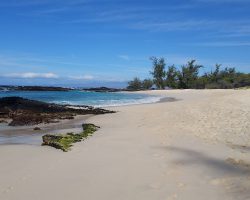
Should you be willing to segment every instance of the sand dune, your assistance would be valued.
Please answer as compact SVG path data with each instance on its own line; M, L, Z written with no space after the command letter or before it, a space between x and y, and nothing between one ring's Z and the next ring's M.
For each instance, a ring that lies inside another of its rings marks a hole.
M164 95L178 99L176 101L114 108L119 112L113 114L91 117L88 121L102 127L94 136L83 142L76 145L71 152L66 153L47 147L21 145L17 146L10 145L0 146L0 199L7 200L21 199L30 200L54 199L123 200L163 200L181 199L189 200L211 200L250 199L250 90L175 90L171 91L151 91L146 93Z

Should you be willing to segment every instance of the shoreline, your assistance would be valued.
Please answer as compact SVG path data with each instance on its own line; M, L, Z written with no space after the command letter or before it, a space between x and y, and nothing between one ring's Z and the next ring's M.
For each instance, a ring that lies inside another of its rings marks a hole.
M30 136L40 137L39 143L35 142L36 145L40 144L42 141L41 137L46 134L65 134L71 132L80 133L82 130L82 123L85 122L91 121L91 118L97 119L98 115L76 115L74 119L65 120L61 120L57 123L42 124L30 126L21 126L13 127L5 126L5 130L1 129L0 139L0 146L7 145L18 144L18 137L26 136L26 138ZM161 96L160 100L156 102L124 105L115 106L101 107L100 108L113 110L119 112L124 109L137 108L142 107L148 105L154 105L168 103L172 103L180 101L185 101L184 103L191 100L191 101L197 98L198 96L192 97L192 93L197 93L201 101L204 101L206 97L206 93L213 93L213 95L217 95L221 93L227 94L235 91L239 93L241 90L226 89L208 90L197 90L188 89L184 90L159 90L137 91L131 93L138 93L155 96ZM14 140L17 136L17 141L5 143L4 144L3 140L5 136L10 136L6 139L10 140L13 137ZM36 127L40 127L42 129L38 131L32 130ZM230 144L233 142L227 141L225 142ZM26 144L25 142L21 142L21 144ZM31 145L28 142L27 145ZM239 143L235 145L240 145Z
M161 94L178 99L178 101L115 107L118 113L94 116L87 119L85 123L93 123L101 127L93 136L82 142L75 144L71 151L66 153L46 146L10 145L0 145L0 156L2 164L0 170L0 199L16 200L21 199L33 200L34 199L41 200L49 196L54 199L89 199L120 200L135 199L154 200L168 199L191 200L196 199L213 200L241 200L250 198L250 150L250 133L250 90L238 90L202 91L191 90L187 91L155 91L149 93L156 94Z
M82 130L82 123L86 121L88 119L95 116L96 115L76 115L74 119L66 120L60 120L58 123L41 124L29 126L21 126L13 127L3 124L1 124L0 131L1 129L0 138L0 145L20 145L18 144L27 145L41 145L42 141L42 136L46 134L64 134L72 132L76 133L80 133ZM176 100L175 98L167 97L161 97L160 101L155 102L145 103L138 103L126 105L113 106L103 107L99 107L102 108L107 109L131 106L160 103L177 101ZM37 131L34 130L35 126L41 128L41 130Z
M85 121L93 116L94 115L78 115L74 117L76 118L75 119L67 120L61 120L57 123L42 124L30 126L25 126L11 127L7 125L6 124L5 130L1 130L0 139L0 145L11 145L15 144L32 145L41 145L42 141L42 136L46 134L65 134L71 132L75 132L77 133L82 131L82 125ZM36 126L42 129L38 131L33 130ZM7 143L4 142L4 140L7 140ZM28 139L27 143L24 141Z
M11 127L6 125L1 127L0 141L0 146L7 145L13 145L17 144L28 145L40 145L42 142L42 136L46 134L65 134L70 132L79 133L82 131L82 123L88 121L88 119L95 117L95 115L76 115L74 119L65 120L61 120L57 123L42 124L30 126L23 126ZM128 92L131 93L138 93L147 95L152 96L156 96L161 97L159 101L155 102L145 103L138 103L126 105L112 106L104 107L100 107L100 108L116 110L119 112L119 108L127 108L140 106L147 105L161 104L179 101L188 100L187 95L190 92L198 91L196 92L205 93L211 91L216 93L234 91L229 89L225 90L221 89L215 90L197 90L187 89L185 90L156 90L140 91ZM40 127L42 129L38 131L32 130L36 127ZM178 97L178 93L182 93L182 95ZM26 139L29 142L25 142ZM5 127L4 130L2 127Z

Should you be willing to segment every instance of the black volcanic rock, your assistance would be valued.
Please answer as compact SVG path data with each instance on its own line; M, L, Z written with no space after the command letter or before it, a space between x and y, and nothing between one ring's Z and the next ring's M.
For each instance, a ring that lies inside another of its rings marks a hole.
M69 91L72 89L60 87L53 87L37 86L19 86L14 90L21 91Z
M73 90L73 89L61 87L57 87L41 86L12 86L4 85L0 85L0 90L4 90L19 91L68 91Z
M12 90L16 90L14 89L18 87L14 86L2 85L1 85L0 86L0 91L5 91Z
M55 123L63 119L73 119L77 115L96 114L94 115L110 113L114 113L115 112L99 108L95 108L90 106L75 106L73 107L69 105L61 105L32 100L26 99L19 97L5 97L0 99L0 118L5 119L13 119L9 124L11 126L15 126L34 125L44 123Z
M82 90L86 91L99 92L119 92L124 90L122 89L111 88L105 87L98 87L96 88L86 88Z

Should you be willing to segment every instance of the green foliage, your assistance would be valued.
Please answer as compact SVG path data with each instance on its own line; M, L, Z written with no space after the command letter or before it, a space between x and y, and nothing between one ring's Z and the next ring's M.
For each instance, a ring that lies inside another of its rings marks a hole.
M143 89L142 88L142 84L141 80L137 77L135 77L132 81L128 82L128 86L127 89L130 90L135 91Z
M185 65L181 67L181 71L179 72L178 73L179 84L179 88L187 89L188 88L194 88L196 84L197 78L198 80L199 69L204 66L195 64L196 61L194 60L192 60L188 62L187 65Z
M167 71L166 74L165 86L167 86L171 88L177 88L178 86L178 72L175 66L173 65L171 66L169 66Z
M210 73L205 74L207 78L206 85L205 83L205 88L210 89L227 89L243 87L248 86L250 85L250 74L247 74L236 72L235 68L226 68L222 70L220 70L221 65L216 64L216 69Z
M160 58L152 57L151 59L153 63L153 71L151 73L153 77L153 81L158 89L163 89L165 85L164 84L165 81L164 80L166 74L165 69L165 64L166 66L164 58Z
M132 81L128 82L128 86L127 89L133 91L146 90L150 89L153 85L153 81L150 79L144 79L142 82L139 78L135 77Z
M233 88L233 84L228 82L224 80L218 80L218 82L214 82L206 84L205 87L207 89L231 89Z
M153 84L153 81L150 79L144 79L142 83L142 87L144 90L148 90L148 89L152 88Z
M244 86L246 87L240 87L236 89L243 90L250 89L250 86Z
M227 68L221 69L221 64L216 64L214 71L204 73L203 75L199 75L199 70L204 66L194 63L197 61L193 60L189 61L186 65L181 66L180 71L173 65L168 67L167 71L165 71L165 62L164 58L158 58L154 57L150 59L153 61L153 71L149 73L151 73L153 77L153 83L155 83L158 89L162 89L166 86L171 88L188 89L224 89L239 88L241 87L246 88L250 86L250 73L243 73L237 72L235 68ZM150 80L146 79L142 83L139 78L136 78L132 81L128 83L130 83L128 88L137 88L133 90L148 89L152 87Z
M238 73L237 74L237 75L234 81L234 86L235 88L244 87L249 88L250 86L250 74Z
M60 149L65 152L69 151L73 145L73 143L79 142L92 135L99 127L98 127L93 124L84 124L82 125L83 129L83 132L78 134L70 133L68 133L64 135L52 135L48 134L43 136L43 141L42 145L46 145L51 146L55 148Z

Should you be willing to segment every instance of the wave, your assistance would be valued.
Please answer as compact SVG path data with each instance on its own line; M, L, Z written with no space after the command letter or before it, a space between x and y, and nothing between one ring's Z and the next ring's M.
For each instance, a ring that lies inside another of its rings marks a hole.
M158 102L165 97L158 95L160 96L152 96L144 94L130 93L121 93L123 92L115 93L99 93L87 92L71 91L66 93L56 92L51 92L49 93L40 91L36 92L11 91L13 92L0 92L0 97L14 96L18 96L29 99L43 101L50 103L65 104L74 106L75 105L84 105L98 107L106 107L125 106L130 105L145 104Z
M102 100L102 99L94 101L84 101L86 102L78 101L54 101L53 103L63 104L72 105L72 106L77 105L83 105L92 106L96 108L107 107L115 107L132 105L147 104L159 102L165 97L162 96L148 96L143 98L137 99L129 98L131 99L125 99L113 100L115 99L107 100Z
M102 103L104 104L94 105L93 106L98 108L99 107L115 107L131 105L148 104L153 103L160 102L163 97L157 96L159 97L148 97L141 99L137 99L123 100L125 99L121 100L111 100L104 102Z
M7 92L12 91L6 88L2 88L4 89L0 90L0 92Z

